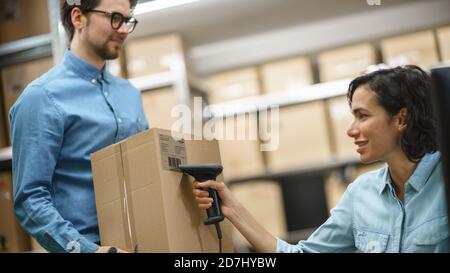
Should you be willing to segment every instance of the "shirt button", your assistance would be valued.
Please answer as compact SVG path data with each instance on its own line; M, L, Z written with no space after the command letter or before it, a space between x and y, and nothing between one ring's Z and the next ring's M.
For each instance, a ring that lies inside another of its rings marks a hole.
M118 123L122 123L122 119L120 118L117 119Z
M95 83L96 85L97 81L96 79L92 79L91 81L94 85Z
M105 97L107 97L108 96L108 92L104 92Z

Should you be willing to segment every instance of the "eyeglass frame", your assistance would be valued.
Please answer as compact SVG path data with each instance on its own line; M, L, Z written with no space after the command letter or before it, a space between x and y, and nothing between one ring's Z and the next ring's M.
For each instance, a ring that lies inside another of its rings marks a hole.
M125 16L121 13L119 12L110 12L101 10L93 9L82 9L83 12L93 12L105 14L111 18L110 22L111 26L114 30L117 30L121 28L124 23L128 24L131 20L134 20L134 25L131 31L130 31L128 27L128 33L132 33L135 29L137 24L138 24L138 20L135 17L131 16ZM116 16L119 15L122 19L118 27L116 29L113 24L114 16Z

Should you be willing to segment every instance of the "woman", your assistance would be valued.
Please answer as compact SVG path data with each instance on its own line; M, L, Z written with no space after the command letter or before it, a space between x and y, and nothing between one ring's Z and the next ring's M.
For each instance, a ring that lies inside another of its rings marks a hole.
M436 135L430 99L431 80L429 76L417 66L412 65L376 71L359 77L351 82L347 95L354 121L346 133L353 139L362 162L367 163L381 160L387 162L383 168L362 175L350 184L337 206L331 210L330 218L305 241L301 241L296 245L292 245L269 234L235 198L223 182L208 181L203 183L195 182L193 191L200 208L204 209L211 206L212 199L208 197L208 193L198 188L210 187L217 190L222 201L222 212L253 246L257 252L350 252L358 250L364 252L449 252L448 237L449 233L440 155L437 151Z

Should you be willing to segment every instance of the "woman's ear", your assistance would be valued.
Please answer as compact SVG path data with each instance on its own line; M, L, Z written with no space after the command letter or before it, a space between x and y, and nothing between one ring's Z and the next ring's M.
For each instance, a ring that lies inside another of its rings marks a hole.
M406 122L407 114L407 110L404 106L399 112L397 115L397 125L399 130L401 131L405 130L407 126Z

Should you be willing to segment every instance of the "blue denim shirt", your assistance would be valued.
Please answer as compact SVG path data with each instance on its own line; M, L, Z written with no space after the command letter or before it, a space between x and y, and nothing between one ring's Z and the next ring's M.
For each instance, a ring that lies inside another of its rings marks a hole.
M99 70L67 50L63 61L27 86L10 111L10 116L13 150L13 167L14 203L16 215L22 226L44 247L51 252L94 252L98 249L99 235L90 159L90 154L96 151L148 128L147 122L143 111L140 92L127 81L113 76L105 70Z
M406 183L403 203L398 199L393 188L387 165L381 169L364 174L357 178L348 188L337 206L332 210L329 219L321 226L305 241L301 241L296 245L289 244L282 240L277 239L277 252L355 252L449 252L449 233L448 218L440 157L440 152L431 154L426 154L421 160L413 174Z

